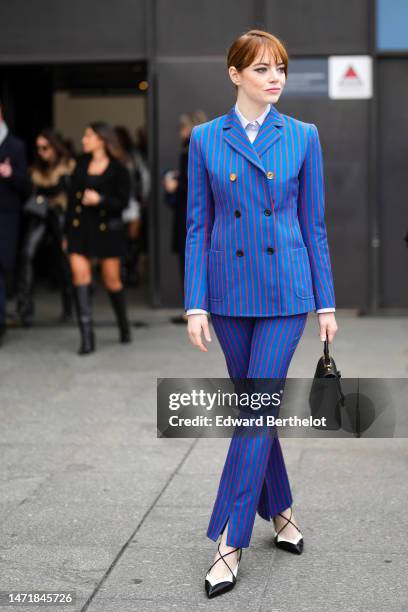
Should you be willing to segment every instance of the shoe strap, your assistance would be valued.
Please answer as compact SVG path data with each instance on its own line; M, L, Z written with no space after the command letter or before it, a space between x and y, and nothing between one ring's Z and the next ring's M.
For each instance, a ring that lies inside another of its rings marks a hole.
M284 529L285 529L288 524L290 523L297 529L299 533L301 533L300 529L291 521L292 513L292 508L290 508L290 516L289 518L284 516L282 513L278 513L279 515L287 521L283 527L277 531L277 535Z
M242 548L239 547L235 548L231 551L223 555L220 550L220 542L219 541L218 546L218 552L220 556L209 568L206 573L209 573L216 563L221 560L226 564L232 575L233 574L234 575L232 570L231 568L225 560L224 556L225 557L237 551L240 551L238 561L239 562L241 558L242 554Z

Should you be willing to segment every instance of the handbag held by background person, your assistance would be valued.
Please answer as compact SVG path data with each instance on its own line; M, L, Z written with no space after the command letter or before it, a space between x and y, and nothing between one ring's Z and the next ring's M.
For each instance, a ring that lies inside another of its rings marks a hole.
M24 213L33 215L39 217L43 219L47 216L48 208L48 200L46 196L34 193L28 198L28 199L25 203L23 209Z

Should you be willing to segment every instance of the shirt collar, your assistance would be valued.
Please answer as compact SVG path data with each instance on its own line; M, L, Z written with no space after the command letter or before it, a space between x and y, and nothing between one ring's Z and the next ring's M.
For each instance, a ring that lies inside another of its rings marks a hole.
M6 123L3 121L1 122L0 123L0 145L2 144L7 136L8 132L8 128Z
M247 119L247 118L243 116L238 107L237 103L235 103L235 111L238 116L243 127L245 129L247 128L248 124L257 122L260 126L261 125L271 109L271 105L269 102L266 109L260 116L255 119L251 121Z

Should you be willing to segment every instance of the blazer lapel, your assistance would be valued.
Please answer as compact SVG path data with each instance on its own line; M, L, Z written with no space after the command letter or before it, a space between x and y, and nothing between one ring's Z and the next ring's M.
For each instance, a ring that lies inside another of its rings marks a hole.
M250 142L246 133L233 107L229 111L225 119L223 127L223 134L225 139L233 148L246 157L249 161L255 165L264 173L267 171L262 162L261 157L267 150L270 147L281 138L282 133L283 121L282 116L272 103L270 111L264 120L253 143Z
M252 145L260 158L267 150L281 138L283 129L283 118L277 109L271 103L271 110L265 118Z
M223 135L225 140L237 151L243 155L252 163L260 169L265 174L265 169L260 159L257 151L251 143L235 111L234 107L232 107L226 116L223 127Z

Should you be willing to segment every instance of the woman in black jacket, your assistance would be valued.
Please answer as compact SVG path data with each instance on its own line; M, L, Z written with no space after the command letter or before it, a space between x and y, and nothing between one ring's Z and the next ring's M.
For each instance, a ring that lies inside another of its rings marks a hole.
M54 255L59 271L59 276L62 304L61 322L71 319L72 313L72 287L70 266L66 256L61 247L62 231L67 203L70 177L75 167L75 161L70 155L58 134L51 129L45 129L40 132L36 139L36 158L30 169L30 175L32 186L32 191L38 204L47 202L47 208L44 216L35 214L31 211L26 212L27 223L23 240L18 278L17 301L17 311L22 324L27 327L32 325L35 307L34 300L34 260L39 247L44 238L48 235L52 238L54 249Z
M82 140L84 155L79 161L72 177L70 198L65 228L66 232L66 246L69 256L73 279L75 303L81 337L80 355L95 351L95 341L93 327L91 301L91 258L101 259L101 269L103 281L107 289L120 331L120 342L126 343L131 341L131 333L126 311L125 297L120 271L120 258L125 254L126 246L125 226L122 220L122 211L128 204L130 193L130 179L128 169L117 160L118 148L113 128L102 122L93 122L86 128Z

